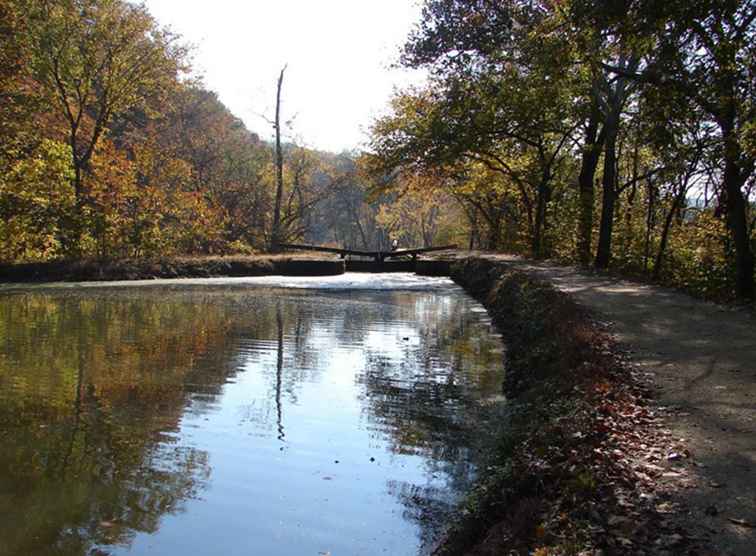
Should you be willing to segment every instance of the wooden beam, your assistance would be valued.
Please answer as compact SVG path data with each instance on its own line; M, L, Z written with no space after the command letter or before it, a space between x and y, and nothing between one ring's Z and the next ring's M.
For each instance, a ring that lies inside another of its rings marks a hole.
M310 245L294 244L281 244L281 247L285 249L314 251L317 252L323 252L337 254L341 256L348 255L361 256L375 258L380 252L365 251L336 248Z
M281 244L282 249L303 250L336 254L343 258L348 255L366 257L381 262L387 259L403 257L408 256L416 259L418 255L425 253L452 249L456 249L457 245L451 245L411 249L403 249L392 251L366 251L309 245L299 244Z
M408 256L417 257L415 256L425 253L454 249L458 246L453 244L451 245L433 247L410 249L403 249L387 252L384 253L385 258L394 258L404 256Z

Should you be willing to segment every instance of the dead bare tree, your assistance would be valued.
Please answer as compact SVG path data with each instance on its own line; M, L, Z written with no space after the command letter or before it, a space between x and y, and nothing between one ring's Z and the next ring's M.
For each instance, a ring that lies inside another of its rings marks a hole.
M281 208L283 193L283 156L281 144L280 110L281 106L281 93L284 74L287 66L285 64L280 73L277 84L275 119L274 127L276 132L276 192L271 238L270 250L276 252L280 250L281 238Z

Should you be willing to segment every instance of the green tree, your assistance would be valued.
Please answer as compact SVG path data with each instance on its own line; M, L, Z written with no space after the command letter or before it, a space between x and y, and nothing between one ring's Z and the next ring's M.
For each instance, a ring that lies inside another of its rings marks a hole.
M566 44L558 34L548 33L548 6L529 2L479 3L428 1L424 13L427 19L410 38L404 52L403 62L410 66L428 67L433 75L430 90L396 100L393 121L379 121L375 127L374 152L389 164L429 166L473 162L485 165L515 187L528 225L531 255L538 258L549 254L547 236L554 189L560 183L579 124L574 115L574 80L571 73L552 69L566 56ZM489 220L495 238L500 224ZM502 206L499 215L506 214Z
M588 2L586 12L616 33L626 36L645 49L648 60L647 65L636 72L607 63L606 68L620 76L626 76L644 82L677 99L684 99L701 111L717 128L721 163L719 195L734 251L736 291L739 297L750 299L754 298L754 255L751 237L753 232L750 220L749 185L753 175L755 159L747 145L748 127L756 117L754 60L756 56L756 5L747 0L713 0L705 2L671 2L662 4L641 0L628 0L610 5Z

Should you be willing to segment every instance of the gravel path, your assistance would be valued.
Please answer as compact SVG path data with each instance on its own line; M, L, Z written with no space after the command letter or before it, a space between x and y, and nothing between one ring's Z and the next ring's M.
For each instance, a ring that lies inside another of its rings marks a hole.
M680 508L680 515L689 535L710 540L718 554L756 555L756 392L756 318L746 311L710 304L671 290L582 272L575 268L522 261L502 256L496 256L528 272L550 281L594 312L598 318L608 321L620 344L630 352L630 360L648 374L657 392L657 403L667 408L669 430L674 441L687 447L689 457L672 456L673 476L667 478L666 490L671 492L673 504Z

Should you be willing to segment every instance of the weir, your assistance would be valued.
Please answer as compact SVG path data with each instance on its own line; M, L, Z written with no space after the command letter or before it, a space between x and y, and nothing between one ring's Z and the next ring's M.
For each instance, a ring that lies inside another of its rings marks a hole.
M355 272L385 273L390 272L417 272L429 275L448 275L448 263L442 260L432 259L420 259L421 255L428 253L456 249L457 245L452 245L407 249L398 249L390 251L371 251L301 244L282 244L281 247L285 249L337 254L344 262L344 271ZM360 257L355 259L350 257Z
M390 251L371 251L329 247L301 244L281 244L281 248L292 250L300 250L331 253L337 254L342 258L349 256L354 256L367 258L371 258L376 262L383 262L390 259L395 259L405 257L409 257L413 260L417 259L419 255L425 253L456 249L457 245L451 245L431 247L407 249L398 249Z

